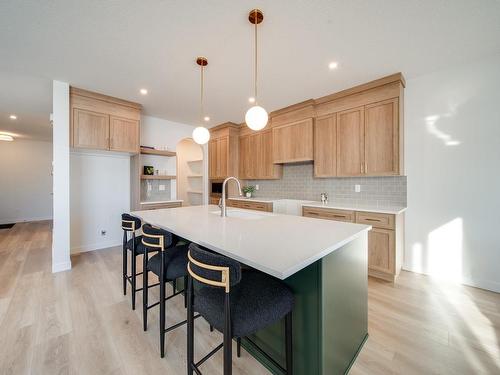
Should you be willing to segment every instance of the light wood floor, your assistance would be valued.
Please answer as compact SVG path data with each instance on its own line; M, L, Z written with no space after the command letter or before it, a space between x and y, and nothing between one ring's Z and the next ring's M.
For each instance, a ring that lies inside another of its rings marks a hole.
M85 253L72 257L73 271L51 274L51 239L50 222L21 223L8 230L0 230L0 374L185 374L186 327L180 328L167 335L167 358L160 359L158 350L157 309L151 311L148 333L142 332L142 315L140 309L133 312L130 307L130 296L124 297L121 290L121 250L117 248ZM500 295L478 289L436 282L427 277L403 271L395 285L369 279L369 338L352 370L351 374L500 374ZM196 322L196 352L199 358L222 340L220 334L209 332L207 323L199 319ZM269 373L243 350L243 357L233 361L234 373L253 375ZM177 297L172 304L167 305L167 325L185 318L182 297ZM205 374L221 374L222 357L220 353L202 366Z

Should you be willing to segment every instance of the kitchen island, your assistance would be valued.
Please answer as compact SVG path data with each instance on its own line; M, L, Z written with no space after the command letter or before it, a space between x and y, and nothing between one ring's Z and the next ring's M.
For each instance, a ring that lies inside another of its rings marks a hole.
M228 209L228 217L221 217L218 206L209 205L145 211L131 212L144 221L273 276L285 281L294 292L293 328L294 374L341 374L348 371L367 337L367 235L371 227L367 225L321 220L302 217L238 209ZM256 333L251 338L279 363L284 365L284 328L281 322ZM274 374L281 372L243 340L242 345Z

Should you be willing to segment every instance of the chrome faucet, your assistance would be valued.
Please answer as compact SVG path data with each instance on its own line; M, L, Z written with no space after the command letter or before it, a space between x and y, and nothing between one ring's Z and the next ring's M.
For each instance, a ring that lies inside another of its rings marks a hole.
M239 180L235 177L231 176L227 178L223 181L222 188L222 195L220 209L221 207L221 217L225 217L227 216L226 203L226 186L227 182L231 180L235 180L238 186L239 194L239 196L242 196L241 184Z

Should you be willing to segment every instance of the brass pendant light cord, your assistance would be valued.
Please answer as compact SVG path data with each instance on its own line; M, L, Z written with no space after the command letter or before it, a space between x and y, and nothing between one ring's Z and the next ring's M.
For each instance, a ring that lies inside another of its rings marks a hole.
M257 15L257 10L255 10L255 38L255 51L254 72L254 91L255 105L258 105L257 94L257 84L258 70L257 66L258 56L258 42L257 25L258 25L257 21L258 13Z
M202 64L200 65L201 71L201 75L200 94L200 115L201 123L203 124L204 104L204 65Z

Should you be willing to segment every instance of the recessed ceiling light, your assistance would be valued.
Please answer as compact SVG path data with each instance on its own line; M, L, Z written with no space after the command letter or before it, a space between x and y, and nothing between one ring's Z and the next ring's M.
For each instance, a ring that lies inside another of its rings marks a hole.
M210 117L209 116L205 116L204 119L204 121L208 122L209 120L210 122Z
M334 62L330 62L328 66L330 70L333 70L338 68L338 62L332 61Z
M7 134L0 134L0 141L8 141L10 142L14 140L15 139L11 136Z
M144 89L140 89L140 93L143 95L147 95L148 94L148 90L143 88Z
M253 97L251 97L247 100L251 103L254 103L255 102L255 98Z
M17 119L17 116L13 114L12 113L9 117L10 119L15 120Z

